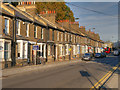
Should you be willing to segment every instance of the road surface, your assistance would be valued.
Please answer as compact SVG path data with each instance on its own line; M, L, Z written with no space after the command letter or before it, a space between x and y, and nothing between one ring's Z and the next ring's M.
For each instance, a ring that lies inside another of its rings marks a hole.
M42 71L38 69L37 71L28 72L20 74L10 76L6 77L3 78L2 83L2 87L5 88L94 88L95 84L99 82L111 69L114 73L111 74L105 82L99 87L104 88L118 88L118 75L120 74L118 69L114 72L113 67L115 67L118 63L118 56L112 56L112 55L105 58L96 58L91 61L82 61L74 63L70 63L63 66L57 67L53 67L55 68L49 69L47 68L46 70Z

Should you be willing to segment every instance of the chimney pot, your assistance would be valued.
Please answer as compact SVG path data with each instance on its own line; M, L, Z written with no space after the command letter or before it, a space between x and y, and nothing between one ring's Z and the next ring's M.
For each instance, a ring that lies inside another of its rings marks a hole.
M21 3L24 5L24 2Z
M53 14L53 11L52 12Z

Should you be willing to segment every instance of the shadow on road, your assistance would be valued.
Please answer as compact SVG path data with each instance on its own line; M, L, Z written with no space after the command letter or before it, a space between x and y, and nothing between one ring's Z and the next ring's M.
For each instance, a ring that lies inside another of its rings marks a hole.
M96 58L92 61L94 62L106 64L111 66L115 66L119 63L119 59L120 57L116 56L108 56L110 57L100 58ZM114 61L113 62L113 60L114 60Z
M88 80L92 85L93 87L94 85L90 79L88 78L91 76L87 71L81 70L83 71L80 71L81 76L86 77Z

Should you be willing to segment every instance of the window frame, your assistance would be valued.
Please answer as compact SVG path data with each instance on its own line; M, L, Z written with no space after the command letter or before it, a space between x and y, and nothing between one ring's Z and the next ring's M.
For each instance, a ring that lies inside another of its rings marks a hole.
M44 29L45 28L41 27L41 39L44 39Z
M59 31L57 31L57 41L59 41Z
M34 38L37 38L37 26L34 26Z
M26 36L29 37L30 35L29 36L30 32L29 34L30 30L29 32L30 28L30 24L28 23L26 23Z
M4 30L5 34L9 34L9 28L10 24L9 26L10 22L8 17L7 19L5 16L5 32ZM6 19L7 21L7 26L6 23ZM7 27L7 31L6 29Z

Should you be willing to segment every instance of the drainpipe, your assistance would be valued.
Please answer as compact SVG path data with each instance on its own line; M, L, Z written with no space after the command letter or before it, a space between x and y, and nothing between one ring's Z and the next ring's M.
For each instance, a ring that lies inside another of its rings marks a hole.
M14 16L13 21L13 32L12 45L12 66L15 66L16 64L16 18Z

